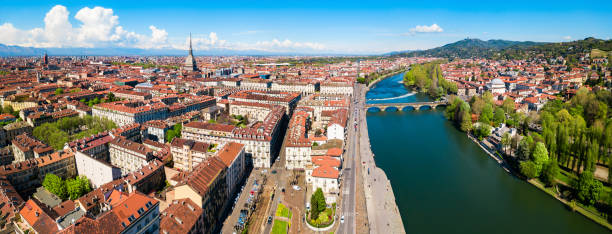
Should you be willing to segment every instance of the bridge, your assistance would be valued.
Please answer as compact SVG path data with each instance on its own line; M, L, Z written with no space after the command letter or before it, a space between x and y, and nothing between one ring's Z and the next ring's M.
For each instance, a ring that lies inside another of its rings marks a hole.
M420 110L422 106L423 107L428 107L432 109L434 109L439 106L445 106L449 103L446 101L437 101L433 102L420 102L398 103L378 103L366 104L365 107L367 111L371 108L375 108L381 111L385 111L389 108L396 108L398 112L399 111L403 111L406 107L411 107L415 110Z

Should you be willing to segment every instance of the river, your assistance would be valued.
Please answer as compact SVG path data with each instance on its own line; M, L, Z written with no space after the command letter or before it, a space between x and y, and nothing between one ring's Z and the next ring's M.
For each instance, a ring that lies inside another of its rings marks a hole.
M510 175L466 136L445 119L441 110L423 110L400 112L368 112L367 117L369 135L377 166L383 169L391 181L397 204L407 233L515 233L523 234L536 233L540 234L579 233L609 233L608 229L576 213L569 211L563 204L531 185ZM399 74L377 83L366 95L369 103L375 103L431 101L425 94L406 95L410 93L400 82L404 74Z

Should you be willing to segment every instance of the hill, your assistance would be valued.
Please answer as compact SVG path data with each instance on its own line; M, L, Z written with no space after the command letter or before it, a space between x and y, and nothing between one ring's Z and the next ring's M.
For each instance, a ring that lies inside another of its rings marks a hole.
M441 57L448 58L461 58L484 57L491 57L495 54L505 49L512 47L522 48L537 45L543 43L527 41L522 42L518 41L500 40L491 40L485 41L478 39L471 39L466 39L435 48L426 50L414 51L395 53L394 56L405 56L409 57L418 56Z
M590 37L586 39L569 42L549 43L525 41L525 42L498 40L492 40L484 41L477 39L466 39L439 47L427 50L415 51L394 54L394 56L404 56L408 57L419 56L441 57L453 59L454 58L479 58L502 59L523 59L538 56L542 56L548 58L562 56L571 59L576 59L578 54L589 53L594 49L608 51L612 51L612 40L603 40Z

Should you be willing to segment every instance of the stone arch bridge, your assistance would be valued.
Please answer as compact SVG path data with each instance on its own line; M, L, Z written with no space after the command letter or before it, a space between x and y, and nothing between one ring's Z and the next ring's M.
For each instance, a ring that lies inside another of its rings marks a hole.
M365 106L366 110L368 110L372 108L375 108L381 111L385 111L389 108L396 108L398 112L399 111L403 111L406 107L411 107L415 110L419 110L423 107L428 107L432 109L434 109L439 106L445 106L449 103L446 101L437 101L433 102L420 102L398 103L378 103L366 104Z

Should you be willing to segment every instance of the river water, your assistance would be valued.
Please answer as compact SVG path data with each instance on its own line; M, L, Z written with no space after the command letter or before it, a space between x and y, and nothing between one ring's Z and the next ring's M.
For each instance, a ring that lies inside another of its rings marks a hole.
M384 170L391 181L397 204L407 233L517 233L522 234L533 233L542 234L577 233L609 233L607 229L576 213L569 211L563 204L529 184L512 176L506 172L463 133L459 131L444 117L441 109L433 110L394 112L368 112L367 117L369 136L377 165ZM406 95L410 93L400 82L404 74L399 74L377 83L366 95L369 103L375 103L431 101L425 94Z

